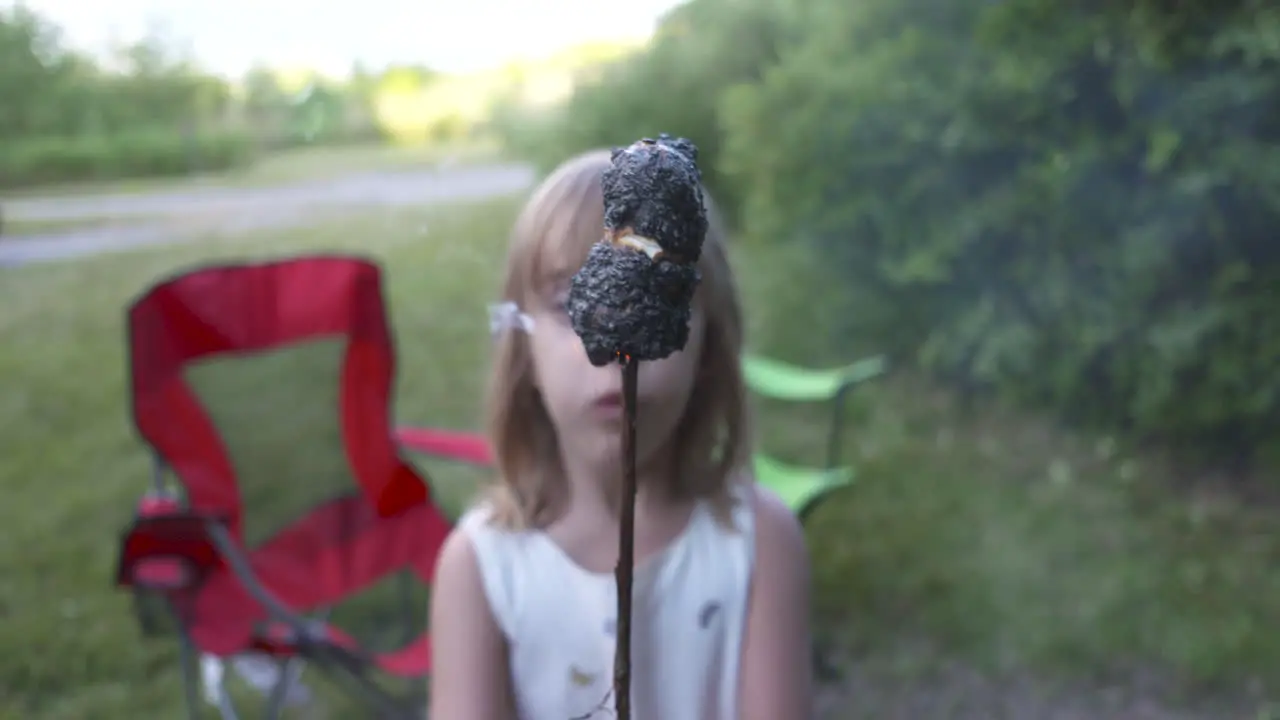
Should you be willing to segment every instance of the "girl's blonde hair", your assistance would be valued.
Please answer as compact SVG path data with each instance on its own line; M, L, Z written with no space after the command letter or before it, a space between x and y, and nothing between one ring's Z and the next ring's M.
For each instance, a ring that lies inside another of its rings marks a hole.
M704 342L693 392L676 430L676 466L668 491L677 498L710 500L718 518L727 522L732 504L731 488L750 453L750 429L740 359L743 342L743 325L738 297L726 249L725 227L710 197L706 196L709 226L699 266L702 278L697 295L706 317ZM554 427L534 382L528 338L523 332L504 332L498 340L488 390L487 423L500 480L487 497L495 524L514 529L546 527L562 513L567 489ZM534 192L517 219L512 231L501 297L525 308L552 284L569 276L584 262L591 245L602 238L604 221L601 177L610 164L609 150L585 152L559 166Z

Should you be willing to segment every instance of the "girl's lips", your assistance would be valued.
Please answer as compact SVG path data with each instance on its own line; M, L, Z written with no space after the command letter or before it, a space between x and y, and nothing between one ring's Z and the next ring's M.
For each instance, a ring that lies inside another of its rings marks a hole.
M589 406L589 412L596 419L610 424L620 421L624 413L623 397L619 391L598 396Z
M621 408L622 404L622 397L621 393L610 393L597 398L593 404L597 407L605 409Z

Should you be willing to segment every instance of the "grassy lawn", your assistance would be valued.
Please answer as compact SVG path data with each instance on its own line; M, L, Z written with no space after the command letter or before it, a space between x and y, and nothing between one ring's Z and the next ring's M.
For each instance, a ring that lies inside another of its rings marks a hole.
M405 170L489 158L496 152L488 143L476 142L454 146L399 147L390 145L304 148L267 155L248 169L225 176L229 181L250 186L312 180L363 172Z
M1280 688L1280 573L1280 515L1273 508L1245 507L1224 494L1165 492L1158 463L1130 456L1104 440L1073 437L1042 422L988 408L964 414L926 383L901 375L857 395L845 450L859 465L859 483L819 508L809 527L821 628L900 683L920 682L935 661L913 643L925 637L942 658L961 658L994 675L1027 670L1075 681L1153 669L1185 688L1251 685L1259 697ZM318 249L368 253L384 261L401 367L395 414L403 422L475 429L488 341L485 308L494 287L514 200L461 207L367 214L303 229L2 272L0 291L0 375L8 381L1 397L0 522L6 529L0 561L0 719L61 720L179 717L181 683L172 643L140 641L127 598L111 588L117 537L148 480L148 462L127 421L122 321L125 304L158 276L211 259L271 256ZM793 360L815 360L822 344L794 318L812 314L823 289L796 282L788 259L746 247L738 259L756 345ZM252 409L285 407L305 419L307 398L323 398L327 368L277 355L288 380L273 387L239 388L243 424L262 420ZM764 407L761 429L768 450L795 461L820 457L825 417L817 411ZM454 506L469 496L475 473L428 464L431 475ZM952 717L948 715L891 715L866 705L835 717ZM352 621L363 625L382 603L375 597ZM306 483L280 483L281 497L310 489ZM201 380L225 388L215 371Z

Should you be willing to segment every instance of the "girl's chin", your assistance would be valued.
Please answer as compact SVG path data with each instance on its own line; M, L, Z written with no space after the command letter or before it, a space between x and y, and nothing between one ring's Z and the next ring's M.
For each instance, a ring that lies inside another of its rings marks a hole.
M620 439L616 438L600 438L598 442L594 443L590 455L591 464L606 472L618 473L622 460L622 451Z
M562 448L571 453L581 462L609 474L618 473L622 462L622 424L618 423L593 423L575 433L567 444L562 441ZM645 433L636 439L641 460L649 455L652 448Z

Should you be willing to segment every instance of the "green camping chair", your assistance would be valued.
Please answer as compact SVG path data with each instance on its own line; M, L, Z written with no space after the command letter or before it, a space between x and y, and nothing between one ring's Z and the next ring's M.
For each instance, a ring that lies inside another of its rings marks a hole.
M742 360L746 385L757 395L774 400L794 402L826 402L832 405L832 418L829 432L826 468L799 467L783 463L764 453L757 453L752 460L757 482L777 493L802 522L826 494L853 481L855 473L853 468L839 465L845 398L850 388L884 373L886 362L879 356L862 360L841 368L829 369L808 369L760 356L746 355ZM820 680L833 680L840 675L830 656L830 648L821 640L815 637L811 661Z
M832 490L851 483L855 474L852 468L839 465L845 398L850 388L884 373L886 364L882 356L864 359L844 367L831 369L809 369L761 356L748 354L742 359L746 385L756 394L769 399L791 402L826 402L832 404L832 419L829 432L826 468L805 468L786 464L762 453L756 455L753 463L758 482L775 491L803 521L820 498Z

